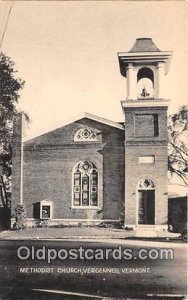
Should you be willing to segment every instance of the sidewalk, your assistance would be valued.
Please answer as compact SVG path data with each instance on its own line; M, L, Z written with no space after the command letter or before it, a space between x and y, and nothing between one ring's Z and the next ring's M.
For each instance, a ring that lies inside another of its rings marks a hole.
M11 230L5 231L0 232L0 239L25 239L23 240L30 239L124 239L128 238L139 239L143 239L166 240L177 239L181 235L177 234L168 232L160 232L154 235L152 233L147 233L147 236L144 237L143 235L139 236L136 232L130 230L118 229L106 228L84 227L65 227L63 228L30 228L22 230L16 231Z

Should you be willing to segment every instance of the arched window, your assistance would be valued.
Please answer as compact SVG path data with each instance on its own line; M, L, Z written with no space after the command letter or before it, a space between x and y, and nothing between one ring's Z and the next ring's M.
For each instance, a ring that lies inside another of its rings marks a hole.
M97 169L93 163L86 161L82 162L80 162L74 167L73 172L73 206L80 207L93 207L98 206L98 176Z
M137 74L138 94L138 98L142 99L143 98L153 98L154 96L154 75L153 71L150 68L144 67L140 69Z
M152 180L148 179L143 179L139 182L138 187L138 189L145 190L151 189L155 189L155 186Z
M85 141L83 142L98 141L98 138L96 133L92 130L85 128L81 128L83 129L79 129L76 133L74 137L74 142Z

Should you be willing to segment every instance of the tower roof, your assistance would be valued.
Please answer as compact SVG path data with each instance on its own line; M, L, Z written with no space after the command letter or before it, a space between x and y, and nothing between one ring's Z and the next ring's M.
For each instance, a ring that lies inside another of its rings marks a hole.
M127 73L126 69L129 64L133 64L138 66L145 65L155 65L160 62L166 63L165 64L165 76L168 72L168 71L172 54L172 52L170 51L162 51L156 46L152 40L152 38L137 38L133 46L129 52L118 52L118 56L121 74L126 77Z
M152 40L152 38L137 38L136 41L133 46L129 52L131 53L142 52L160 52L160 49L156 46Z

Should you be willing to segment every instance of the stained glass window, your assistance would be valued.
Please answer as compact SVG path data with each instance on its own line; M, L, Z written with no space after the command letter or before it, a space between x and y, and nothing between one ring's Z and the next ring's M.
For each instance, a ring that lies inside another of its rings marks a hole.
M81 206L85 207L96 206L98 205L98 175L96 167L91 162L85 161L83 162L79 162L76 166L73 171L73 206Z

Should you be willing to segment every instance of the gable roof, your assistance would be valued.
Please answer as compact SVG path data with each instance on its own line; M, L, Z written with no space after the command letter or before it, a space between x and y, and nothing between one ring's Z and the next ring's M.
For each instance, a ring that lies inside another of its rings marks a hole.
M133 46L129 52L131 53L140 52L160 52L159 48L155 45L151 38L138 38Z
M124 130L124 128L123 124L112 121L98 116L93 115L85 112L81 114L73 117L58 124L49 128L47 128L38 132L37 132L30 136L23 138L23 143L32 139L48 133L64 126L68 125L72 123L80 120L84 118L86 118L109 126L114 127L121 130Z

